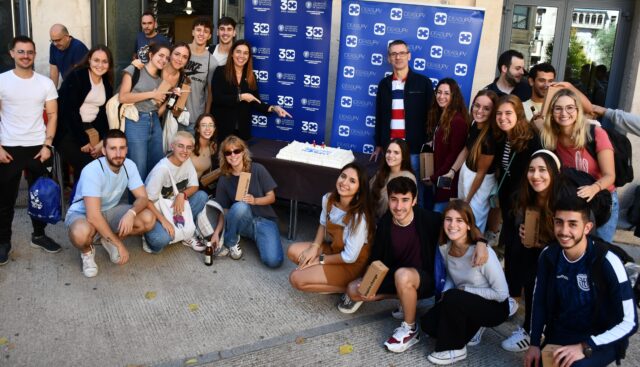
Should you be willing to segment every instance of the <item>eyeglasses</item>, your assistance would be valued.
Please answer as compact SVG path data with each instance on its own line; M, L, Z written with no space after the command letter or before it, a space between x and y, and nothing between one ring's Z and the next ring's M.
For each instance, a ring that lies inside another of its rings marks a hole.
M224 156L227 157L231 156L233 154L237 155L242 153L244 149L238 148L233 150L224 151Z
M215 128L215 125L213 124L201 124L201 128Z
M68 36L65 36L67 35L63 36L57 39L50 39L50 42L53 43L58 43L60 42Z
M576 112L577 108L577 106L573 105L569 105L565 106L554 106L553 109L553 113L557 114L561 114L564 111L569 114Z
M30 50L16 49L18 50L14 50L17 54L22 55L26 54L30 56L36 55L34 50Z
M194 147L193 145L186 145L186 146L182 144L177 144L174 146L178 149L182 150L193 151Z
M402 57L401 58L408 56L407 55L410 53L406 51L401 51L403 52L395 52L389 53L389 56L392 58Z

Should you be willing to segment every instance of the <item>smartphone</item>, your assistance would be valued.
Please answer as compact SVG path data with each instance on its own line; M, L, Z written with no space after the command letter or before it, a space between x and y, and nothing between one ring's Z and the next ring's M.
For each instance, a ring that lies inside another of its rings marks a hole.
M452 179L448 177L443 176L439 176L437 180L436 188L447 189L451 189Z

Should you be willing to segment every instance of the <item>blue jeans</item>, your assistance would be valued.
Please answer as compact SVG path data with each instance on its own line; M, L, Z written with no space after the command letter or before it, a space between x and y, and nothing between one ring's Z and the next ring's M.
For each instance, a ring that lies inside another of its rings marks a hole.
M142 180L145 181L146 177L149 172L164 156L162 138L162 130L157 112L144 113L140 112L138 121L136 122L125 118L125 133L128 143L128 150L127 157L133 161L136 165Z
M157 219L152 230L148 232L144 235L148 246L154 253L158 253L165 247L171 243L172 239L168 233ZM197 215L202 212L208 200L208 196L204 191L200 190L188 198L194 220L197 222Z
M619 211L619 204L617 190L611 193L612 202L611 211L611 215L608 221L603 225L597 228L596 229L596 235L605 241L611 243L615 234L617 226Z
M424 185L420 178L420 154L410 154L411 166L413 170L416 177L417 181L418 198L417 203L419 207L424 208ZM382 158L384 159L384 154Z
M437 212L442 214L448 205L449 203L449 201L445 201L447 202L438 202L434 204L433 212Z
M277 268L282 264L284 257L278 226L275 221L262 217L254 216L251 210L251 206L243 202L236 202L231 207L225 216L225 225L224 244L227 248L233 246L239 242L241 236L249 238L255 242L258 249L261 260L265 265L271 268Z

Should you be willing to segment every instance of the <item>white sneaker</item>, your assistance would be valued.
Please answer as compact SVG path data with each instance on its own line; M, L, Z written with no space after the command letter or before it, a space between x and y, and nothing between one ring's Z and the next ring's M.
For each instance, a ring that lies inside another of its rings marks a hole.
M229 251L225 246L221 246L214 252L214 256L219 257L225 257L229 255Z
M399 353L403 352L415 344L419 342L420 332L417 323L414 330L407 323L403 321L401 324L401 326L395 329L393 334L384 344L387 349L392 352Z
M238 242L237 244L229 248L229 256L234 260L238 260L242 257L243 253L242 249L240 247Z
M183 245L190 247L195 251L197 252L201 252L205 250L206 248L206 243L205 243L198 238L194 236L194 237L182 241Z
M149 247L145 238L143 234L141 237L142 245L142 247L143 251L147 253L152 254L154 253L152 249Z
M501 342L501 347L506 350L513 352L520 352L525 351L529 349L530 341L530 337L526 331L520 327L515 331L514 331L510 337Z
M480 328L470 341L467 344L467 346L475 346L479 344L480 344L482 336L486 329L485 327L480 327Z
M438 352L433 352L427 357L429 361L435 364L440 365L448 365L466 359L467 355L466 346L461 349L455 350L450 350Z
M404 314L403 309L401 304L400 303L396 309L392 311L392 317L398 320L404 320Z
M108 240L102 237L100 237L100 242L109 255L110 257L111 262L116 263L120 262L120 256L118 248Z
M516 314L517 311L519 307L519 304L517 300L511 297L508 298L509 302L509 317L511 317Z
M95 277L98 272L98 267L95 261L95 250L92 245L88 253L81 253L82 265L82 270L83 274L87 277Z

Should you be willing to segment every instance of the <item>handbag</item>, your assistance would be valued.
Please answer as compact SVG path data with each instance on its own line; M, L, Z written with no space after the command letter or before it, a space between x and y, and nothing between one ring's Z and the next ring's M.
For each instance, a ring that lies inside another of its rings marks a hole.
M175 215L172 206L175 198L179 193L174 179L168 167L165 166L171 180L174 195L170 198L166 198L160 197L154 204L156 207L169 222L173 225L175 234L170 244L176 243L182 241L192 238L195 234L196 228L192 212L188 200L185 200L184 210L181 215Z
M58 183L62 181L59 155L53 149L51 158L52 162L50 177L46 174L38 178L31 186L28 191L29 198L28 207L28 214L34 219L51 224L55 224L61 220L64 216L63 210L64 210L63 195L62 186Z
M489 204L491 208L499 208L499 191L504 181L504 180L509 173L510 166L514 159L517 153L514 153L514 154L511 158L508 164L504 174L501 179L498 185L499 186L494 187L494 188L489 196Z

